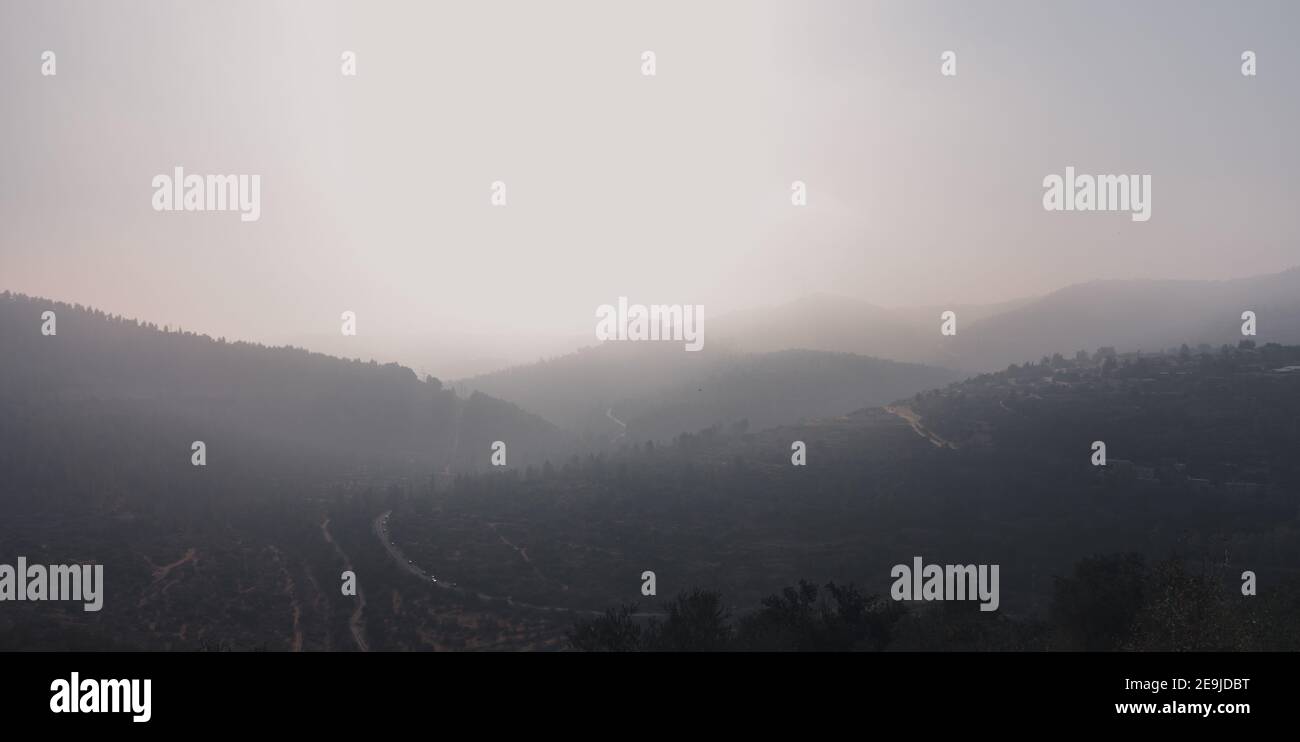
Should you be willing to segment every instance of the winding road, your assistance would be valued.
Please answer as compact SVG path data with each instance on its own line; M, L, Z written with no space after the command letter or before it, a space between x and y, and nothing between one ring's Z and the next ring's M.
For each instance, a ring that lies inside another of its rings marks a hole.
M387 528L387 522L392 510L381 513L373 522L372 529L381 544L400 568L433 586L465 595L473 595L482 600L503 603L512 607L522 608L547 612L559 612L578 615L602 616L604 612L533 604L516 601L511 596L499 597L458 587L442 579L435 581L434 576L408 560L395 544Z

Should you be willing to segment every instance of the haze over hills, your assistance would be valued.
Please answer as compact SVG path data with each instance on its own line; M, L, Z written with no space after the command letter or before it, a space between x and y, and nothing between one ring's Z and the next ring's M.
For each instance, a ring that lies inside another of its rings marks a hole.
M361 447L393 456L460 468L481 465L491 441L511 438L514 462L527 463L579 447L572 434L587 435L587 451L610 441L661 440L714 425L747 425L756 430L890 402L956 380L960 374L997 369L1054 354L1107 346L1124 352L1237 343L1243 310L1257 313L1258 342L1300 343L1300 267L1275 274L1223 281L1109 280L1072 285L1042 297L984 306L958 306L958 335L940 336L938 308L891 310L847 298L821 294L779 306L724 315L708 325L706 350L686 353L678 343L608 343L547 360L458 381L465 398L394 363L346 361L294 348L272 348L171 332L70 305L9 293L0 309L12 362L2 372L10 393L26 390L75 398L152 400L178 418L201 419L261 438L287 438L351 456ZM40 311L57 309L60 335L50 339L39 334ZM938 361L936 365L897 362L915 359Z
M975 322L961 323L947 356L953 365L973 371L991 370L1053 354L1110 346L1122 352L1137 351L1155 352L1185 344L1235 345L1242 337L1242 312L1255 311L1258 320L1256 342L1291 344L1300 341L1300 267L1279 273L1221 281L1147 280L1107 280L1072 285L1034 301Z
M793 302L723 315L710 324L710 340L742 351L761 352L796 348L853 353L895 360L931 364L970 372L989 371L1048 355L1111 346L1121 351L1160 351L1183 344L1234 344L1241 339L1242 311L1255 311L1258 321L1256 341L1287 343L1300 342L1300 267L1281 272L1231 280L1099 280L1070 285L1045 295L991 304L884 308L857 299L827 294L812 295ZM941 313L949 309L957 314L957 335L950 337L940 335Z
M1275 274L1223 281L1111 280L1075 284L1043 296L986 305L962 305L887 309L847 297L819 293L789 303L727 314L706 323L706 349L688 354L676 343L608 343L550 359L457 381L462 390L476 390L514 402L564 428L596 436L659 439L717 424L780 425L884 403L953 381L963 374L994 370L1055 354L1072 355L1078 350L1112 347L1121 352L1159 352L1171 347L1234 344L1241 339L1242 311L1256 311L1259 342L1300 343L1300 272L1299 268ZM957 335L942 336L940 315L949 308L957 314Z
M945 2L725 0L714 2L168 2L52 0L0 3L0 455L0 650L322 651L821 650L1300 651L1300 187L1298 2ZM889 689L930 716L996 723L1058 709L1068 722L1195 697L1039 672L949 690L923 660L907 657L856 691L890 710ZM114 677L157 679L159 721L218 718L230 706L263 705L292 724L341 716L286 698L303 684L276 675L267 694L215 675L195 714L178 713L166 674L62 665L100 685L103 713ZM412 705L373 672L343 716L429 723L455 702L431 684L410 684ZM1184 675L1155 658L1116 665L1130 679L1256 677L1239 659ZM1287 709L1236 688L1199 699L1267 714ZM345 688L358 674L312 661L310 679ZM40 717L64 701L0 693ZM45 671L7 675L30 690L54 689ZM847 707L823 691L815 709ZM493 677L532 690L516 673Z
M1186 571L1156 577L1122 598L1132 603L1122 621L1106 623L1105 649L1190 649L1300 646L1292 616L1300 590L1294 566L1300 553L1300 535L1295 518L1300 471L1292 453L1300 439L1300 382L1300 346L1244 345L1207 353L1115 354L1105 351L985 374L890 405L767 430L715 430L680 437L667 446L634 446L529 478L460 480L434 510L416 499L394 511L395 531L418 562L448 564L466 583L504 585L515 599L587 609L608 594L610 607L635 601L645 611L662 610L663 597L645 598L627 586L626 576L653 564L677 586L721 591L736 614L796 580L853 582L866 594L889 595L890 567L920 554L937 561L1001 564L1003 598L998 620L966 612L961 632L948 630L952 606L906 606L922 624L896 637L898 649L1099 648L1086 611L1115 605L1117 594L1104 579L1086 585L1087 600L1061 595L1058 585L1083 561L1100 554L1130 554L1155 564L1176 555L1185 559ZM1236 577L1246 568L1274 576L1276 591L1244 601ZM455 556L490 554L503 537L530 560ZM808 466L791 466L792 440L808 442ZM1106 465L1094 465L1090 445L1099 438L1108 445Z
M851 297L823 293L810 295L785 304L730 313L716 319L710 327L711 339L747 352L766 352L791 349L803 349L847 353L912 362L945 364L945 348L937 331L942 311L954 310L964 322L972 322L1032 303L1033 299L1019 299L987 305L969 304L940 307L917 307L885 308Z
M344 360L291 347L275 348L171 330L77 306L5 292L0 299L0 344L5 350L5 363L0 366L0 396L15 417L27 408L38 418L43 405L92 408L108 405L124 426L148 426L153 418L163 418L192 437L175 443L185 457L191 441L225 437L281 449L306 451L346 461L401 462L426 475L431 468L465 470L488 466L492 440L508 440L511 463L527 464L570 451L572 438L537 416L481 393L463 398L434 378L419 379L411 369L394 364ZM42 335L42 312L54 310L56 335Z
M699 352L684 352L679 342L647 342L643 343L606 343L555 359L456 382L459 388L479 391L514 402L569 430L630 441L662 440L715 425L745 425L755 429L840 413L869 405L880 404L955 380L958 376L946 369L826 351L792 350L764 353L741 353L718 343Z
M1106 353L1018 367L910 396L892 410L876 407L759 431L736 426L580 457L561 454L540 466L430 482L451 412L461 417L461 439L484 442L505 421L550 436L558 432L538 418L483 394L465 400L405 369L169 332L43 300L4 295L0 303L0 339L8 352L0 369L0 541L35 560L90 560L112 567L113 593L100 615L32 602L0 615L0 647L192 649L220 642L285 649L561 648L573 620L640 596L636 577L652 567L672 589L718 589L742 607L802 578L853 582L867 594L888 595L890 566L913 556L1003 565L1002 619L970 611L963 632L944 631L945 614L910 605L889 646L933 649L1088 648L1056 609L1055 581L1089 554L1137 552L1149 559L1232 555L1228 573L1252 569L1271 579L1269 593L1245 603L1181 578L1179 600L1200 600L1193 622L1161 614L1163 587L1140 596L1105 648L1294 647L1294 587L1285 586L1300 548L1295 521L1298 424L1300 347L1275 346L1129 357ZM842 378L849 395L867 369L906 384L940 371L849 355L802 351L767 354L656 354L649 343L597 348L560 365L605 370L640 359L662 398L699 406L681 385L683 369L716 375L714 402L751 401L792 376L815 381L785 392L792 404L808 404L797 395ZM628 437L680 412L650 397L645 410L627 402ZM206 471L189 466L187 442L215 428ZM343 568L362 574L367 602L340 595L336 582ZM1089 466L1089 445L1097 437L1110 445L1108 467ZM808 466L791 466L791 440L808 442ZM40 312L58 311L58 335L40 335ZM333 467L349 455L367 473L362 481ZM412 575L411 564L459 587Z
M970 372L988 371L1047 355L1114 345L1119 351L1157 351L1187 343L1234 343L1240 338L1241 312L1251 309L1259 318L1257 340L1290 343L1300 338L1300 267L1277 273L1225 280L1112 279L1071 284L1047 294L994 303L883 307L858 298L828 293L811 294L793 301L710 316L706 324L708 348L744 353L765 353L789 350L825 351L939 366ZM535 363L553 365L570 355L584 355L594 338L567 334L541 335L534 333L474 335L440 329L427 335L377 335L367 332L351 338L329 333L293 336L291 344L346 358L370 358L399 363L443 379L465 379L465 388L489 388L485 378ZM949 309L957 314L957 336L949 338L939 334L940 315ZM551 409L547 419L572 419ZM666 358L665 362L693 365L689 360Z
M279 336L275 344L304 348L342 358L375 359L382 363L395 362L411 368L421 377L432 375L440 379L465 378L568 353L590 342L590 336L518 332L490 334L459 332L440 327L423 334L389 334L366 327L353 336L344 336L335 328L330 332Z
M724 356L703 379L685 379L655 394L635 396L615 406L616 413L627 425L626 435L630 441L665 440L683 432L692 432L716 425L756 430L813 419L837 416L865 406L877 406L958 380L959 375L949 369L870 358L853 354L803 350L788 350L761 354L739 354Z

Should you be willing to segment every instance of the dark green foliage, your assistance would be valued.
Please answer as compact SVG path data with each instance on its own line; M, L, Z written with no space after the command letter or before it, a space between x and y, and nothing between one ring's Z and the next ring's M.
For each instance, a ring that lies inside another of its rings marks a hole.
M1142 609L1145 571L1142 556L1135 554L1086 558L1075 566L1072 576L1057 578L1053 587L1052 622L1059 629L1066 647L1085 650L1113 650L1122 648L1130 636L1138 613Z
M824 594L806 580L762 600L761 606L728 625L718 592L697 590L670 603L668 621L639 627L631 618L636 609L626 606L597 619L577 622L568 634L570 646L582 651L730 650L759 651L991 651L1060 650L1141 651L1244 651L1265 648L1295 651L1300 637L1294 611L1300 604L1300 580L1271 588L1270 598L1241 596L1238 582L1219 583L1212 574L1192 572L1181 559L1164 560L1149 567L1135 554L1116 554L1085 559L1076 564L1072 576L1057 579L1048 623L981 610L976 602L903 603L860 594L853 586L826 585Z
M608 609L602 618L577 623L568 635L568 640L574 648L585 651L632 651L642 649L642 627L635 621L636 605L624 605L614 608Z

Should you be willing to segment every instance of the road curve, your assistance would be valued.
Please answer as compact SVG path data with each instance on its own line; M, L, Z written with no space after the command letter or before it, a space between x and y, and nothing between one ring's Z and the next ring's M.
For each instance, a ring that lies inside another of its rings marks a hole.
M427 584L464 595L472 595L482 600L503 603L509 606L547 612L559 612L577 615L602 616L603 612L533 604L516 601L510 596L494 596L451 585L444 579L433 582L434 576L409 561L394 543L387 528L387 521L392 511L390 510L382 513L373 520L372 529L382 545L398 566Z

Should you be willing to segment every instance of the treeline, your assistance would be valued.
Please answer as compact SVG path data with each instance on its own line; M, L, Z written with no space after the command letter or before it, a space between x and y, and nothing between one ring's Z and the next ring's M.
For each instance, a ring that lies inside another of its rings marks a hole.
M800 583L763 599L758 607L737 617L726 607L721 592L699 588L669 600L662 616L640 618L637 604L623 604L599 618L577 621L567 634L571 648L582 651L1259 651L1300 651L1300 580L1270 585L1255 595L1242 595L1240 584L1212 567L1195 571L1179 557L1149 564L1137 554L1116 554L1081 560L1070 575L1055 579L1050 613L1045 620L1017 618L996 612L981 612L976 602L908 603L865 594L852 585Z
M74 424L81 408L111 407L124 431L168 425L188 429L188 442L226 434L290 455L324 455L349 464L384 465L423 470L487 468L493 440L509 441L511 463L538 462L574 451L571 438L537 416L481 393L463 399L433 376L420 380L408 367L336 358L291 347L274 348L165 328L74 305L7 293L0 295L0 346L5 348L5 362L0 365L0 406L23 423L11 432L21 437L62 425L69 413ZM54 311L54 335L43 335L42 313ZM57 449L62 457L87 452ZM213 459L233 460L213 450Z
M1237 346L1177 348L1159 354L1117 354L1113 348L1102 348L1091 355L1081 350L1070 359L1057 355L917 395L909 402L931 430L961 445L1016 458L1020 465L1043 471L1066 470L1072 462L1086 467L1092 441L1104 441L1109 457L1153 468L1163 467L1217 485L1236 481L1291 494L1300 491L1300 462L1293 453L1300 445L1300 372L1281 370L1300 366L1300 346L1262 345L1244 339Z

